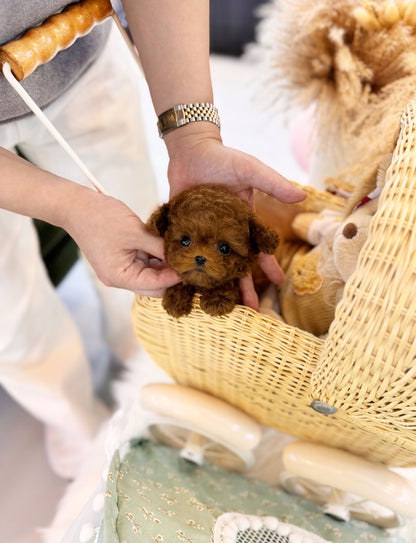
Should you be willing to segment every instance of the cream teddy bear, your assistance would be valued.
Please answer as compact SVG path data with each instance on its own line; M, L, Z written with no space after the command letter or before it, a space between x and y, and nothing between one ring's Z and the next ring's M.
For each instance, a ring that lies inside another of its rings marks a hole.
M292 228L300 238L315 246L311 249L306 246L295 254L288 269L285 281L280 289L279 300L280 311L284 321L319 336L326 334L334 317L336 305L341 298L346 282L355 270L361 249L366 241L371 220L378 206L378 189L367 202L360 206L344 220L337 214L300 213L293 221Z

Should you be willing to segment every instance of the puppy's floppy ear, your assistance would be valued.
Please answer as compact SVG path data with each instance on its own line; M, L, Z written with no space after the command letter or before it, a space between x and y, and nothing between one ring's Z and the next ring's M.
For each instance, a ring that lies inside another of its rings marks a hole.
M279 243L279 236L270 228L262 224L254 214L249 218L250 245L255 254L262 252L268 254L273 254Z
M165 203L155 210L150 217L147 222L147 226L150 232L156 235L164 236L165 233L169 225L169 219L170 205L169 203Z

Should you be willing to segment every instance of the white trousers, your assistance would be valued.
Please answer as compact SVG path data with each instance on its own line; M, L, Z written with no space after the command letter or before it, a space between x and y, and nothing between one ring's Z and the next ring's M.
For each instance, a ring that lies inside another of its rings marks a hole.
M63 428L80 446L91 439L101 421L101 414L93 396L89 369L80 334L49 280L40 257L37 235L29 218L0 209L0 383L23 407L48 426L58 429ZM63 96L45 110L46 114L109 193L123 201L144 220L157 204L157 189L147 150L139 101L139 78L143 77L117 30L113 29L103 54L83 77ZM0 125L0 145L11 150L19 149L26 158L40 167L83 184L89 184L82 173L33 115L10 123ZM101 295L107 311L110 342L116 338L119 349L118 356L125 357L135 340L130 319L132 293L100 286Z

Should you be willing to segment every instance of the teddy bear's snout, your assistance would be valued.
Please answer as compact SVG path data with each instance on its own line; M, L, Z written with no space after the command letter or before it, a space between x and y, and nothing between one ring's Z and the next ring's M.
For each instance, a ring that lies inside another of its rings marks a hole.
M343 230L343 234L346 239L351 239L355 237L357 235L358 229L355 223L351 222L346 224Z

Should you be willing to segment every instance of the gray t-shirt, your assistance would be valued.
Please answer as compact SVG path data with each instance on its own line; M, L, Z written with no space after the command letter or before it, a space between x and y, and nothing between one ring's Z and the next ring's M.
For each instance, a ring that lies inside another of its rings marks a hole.
M60 52L48 63L37 68L35 72L22 81L22 85L40 107L45 107L58 97L72 85L88 68L92 64L104 47L109 31L109 22L104 22L96 27L87 35L77 40L69 49ZM51 15L59 12L70 3L70 0L0 0L0 46L18 37L26 30L40 24ZM12 120L27 114L29 110L22 100L12 88L0 71L0 123Z

